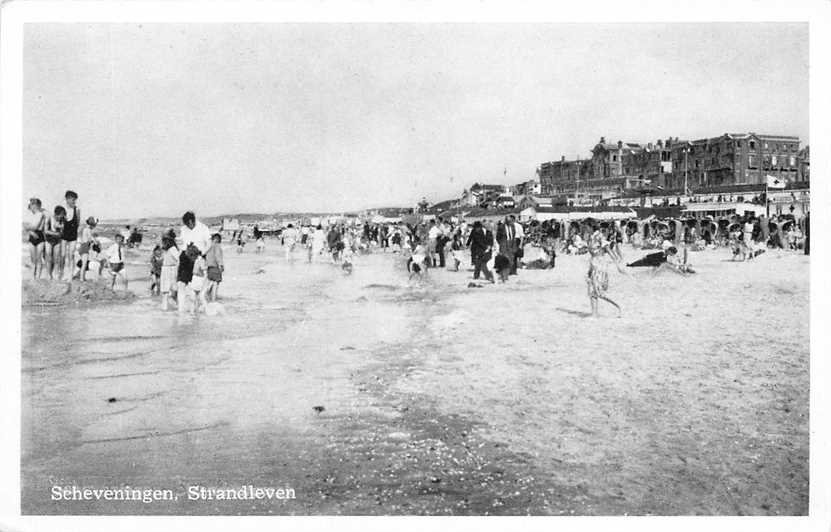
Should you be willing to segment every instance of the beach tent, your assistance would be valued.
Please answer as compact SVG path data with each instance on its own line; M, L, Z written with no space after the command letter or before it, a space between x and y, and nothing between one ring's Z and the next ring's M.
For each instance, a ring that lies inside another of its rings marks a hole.
M236 231L240 229L240 223L238 218L223 218L221 223L222 225L222 229L226 231Z
M732 214L743 215L747 213L751 213L755 216L760 216L765 214L766 209L764 205L760 205L744 202L728 202L726 203L689 203L685 205L682 211L682 215L686 215L698 218L702 218L708 216L722 216Z

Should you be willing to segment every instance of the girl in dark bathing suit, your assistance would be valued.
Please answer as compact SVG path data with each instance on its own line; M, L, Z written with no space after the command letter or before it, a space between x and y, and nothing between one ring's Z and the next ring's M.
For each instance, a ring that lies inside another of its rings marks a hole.
M186 249L180 253L177 274L177 295L178 309L180 313L184 313L185 309L186 299L189 299L188 293L187 289L193 278L193 273L195 261L199 254L199 250L193 244L189 244Z
M63 261L61 239L65 222L66 210L61 206L56 206L54 210L54 215L46 220L46 225L44 231L46 264L47 272L50 279L54 279L54 270L56 266L62 270L63 266Z
M42 273L43 265L44 243L45 241L44 236L45 216L41 207L41 200L37 198L31 198L29 202L28 209L31 215L27 218L25 226L28 232L28 239L30 250L30 258L33 270L33 278L38 279Z

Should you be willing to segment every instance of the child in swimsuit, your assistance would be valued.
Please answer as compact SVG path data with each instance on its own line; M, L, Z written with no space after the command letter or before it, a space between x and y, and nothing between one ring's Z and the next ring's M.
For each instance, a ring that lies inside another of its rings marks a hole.
M56 206L54 210L54 215L47 219L44 231L46 263L48 275L53 280L56 266L58 269L58 279L62 278L63 262L61 240L66 214L66 210L61 206Z
M193 275L189 285L193 293L193 307L192 311L194 315L201 309L207 308L207 302L205 297L206 279L207 268L205 259L201 255L197 254L194 260Z
M41 207L41 200L37 198L31 198L28 205L29 215L25 221L25 227L28 232L28 239L30 250L30 258L33 270L33 278L38 279L41 274L43 266L44 243L45 241L44 236L45 216Z
M162 248L163 252L162 267L160 277L160 290L162 297L162 310L165 311L169 308L169 298L171 293L176 294L177 284L177 271L179 263L179 251L174 239L166 235L162 240Z
M123 283L124 290L128 288L128 283L124 266L124 237L120 234L115 234L115 242L107 251L107 260L112 280L111 289L115 289L117 279L121 278Z
M218 287L222 280L222 275L224 271L224 261L222 249L220 245L222 239L219 233L212 234L212 244L206 253L205 258L207 269L207 277L208 283L205 290L206 294L206 299L209 295L212 302L217 300Z
M161 293L161 273L163 265L163 252L161 246L157 245L154 249L150 262L151 269L150 267L151 282L150 291L151 295L157 295Z
M93 217L89 217L86 221L86 225L83 229L78 242L78 250L80 258L78 265L80 272L79 274L81 281L85 281L86 277L86 273L89 269L90 250L94 240L93 231L98 222Z
M177 274L177 293L178 309L180 314L184 314L187 296L187 292L193 279L195 262L200 255L198 248L194 244L189 244L186 249L180 253Z
M427 248L422 244L418 244L413 251L411 256L408 260L407 266L410 273L409 280L416 276L422 278L426 272Z
M75 257L79 233L81 212L77 205L78 194L71 190L67 190L65 194L66 208L66 220L62 231L61 240L62 252L65 262L60 268L61 276L65 267L70 279L74 277Z

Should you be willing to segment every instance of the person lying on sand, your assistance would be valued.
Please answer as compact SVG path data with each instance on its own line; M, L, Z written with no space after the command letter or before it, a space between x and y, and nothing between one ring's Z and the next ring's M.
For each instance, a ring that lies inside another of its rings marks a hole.
M653 274L664 269L669 269L677 273L682 274L695 273L692 267L685 263L680 263L675 260L678 252L677 248L673 246L669 246L663 251L651 253L640 259L634 262L627 264L627 267L653 267Z

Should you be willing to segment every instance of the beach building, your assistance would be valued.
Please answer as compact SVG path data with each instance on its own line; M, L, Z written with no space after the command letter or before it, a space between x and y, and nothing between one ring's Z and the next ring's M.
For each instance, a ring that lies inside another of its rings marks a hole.
M464 190L460 199L460 204L464 206L475 207L481 207L492 203L501 195L508 192L508 187L504 185L486 184L481 184L477 182L468 189Z
M680 195L689 195L695 192L714 192L723 187L750 185L762 190L768 175L790 184L810 182L810 153L807 147L801 151L799 137L784 135L764 135L751 133L726 133L719 136L694 140L680 140L676 137L645 144L619 141L610 144L604 137L591 149L591 158L566 160L564 156L559 160L541 163L537 170L543 195L574 198L569 201L575 205L587 200L596 203L645 191L680 191Z

